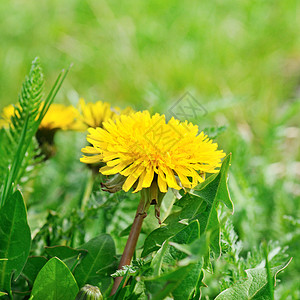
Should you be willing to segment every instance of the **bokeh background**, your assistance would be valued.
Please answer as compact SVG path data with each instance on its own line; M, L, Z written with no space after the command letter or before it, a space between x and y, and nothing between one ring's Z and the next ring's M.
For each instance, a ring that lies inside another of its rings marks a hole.
M17 101L20 87L34 57L40 56L49 89L61 69L74 64L55 102L77 104L79 97L83 97L88 101L104 100L121 107L130 106L138 110L148 109L153 112L168 113L176 101L188 91L206 110L207 114L190 118L202 129L212 126L225 126L226 130L217 137L217 143L228 153L233 152L230 180L230 188L235 210L232 220L239 237L243 241L245 253L265 239L277 241L282 249L288 246L287 253L295 258L284 274L284 287L280 287L283 299L287 299L298 287L296 279L299 275L300 223L299 208L300 186L300 33L300 2L296 0L274 1L269 0L213 1L153 1L45 0L38 1L18 0L0 0L0 110L6 105ZM58 176L56 172L74 168L71 159L80 157L80 149L69 148L63 153L58 151L58 160L63 158L65 163L52 165L44 175L50 180L52 176L63 182L62 174ZM73 191L76 187L75 176L68 178L66 188ZM58 148L67 148L64 138L58 138ZM50 209L53 201L43 202ZM44 179L40 186L50 184ZM73 137L77 141L81 138Z

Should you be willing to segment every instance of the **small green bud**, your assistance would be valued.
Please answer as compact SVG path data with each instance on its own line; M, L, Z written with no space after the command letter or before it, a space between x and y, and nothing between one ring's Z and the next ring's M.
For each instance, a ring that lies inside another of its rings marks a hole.
M81 288L81 289L74 300L102 300L103 298L99 288L98 287L87 284L85 286Z

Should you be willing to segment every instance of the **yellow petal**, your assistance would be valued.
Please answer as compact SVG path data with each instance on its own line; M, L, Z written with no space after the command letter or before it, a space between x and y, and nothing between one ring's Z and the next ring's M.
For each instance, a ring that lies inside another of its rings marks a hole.
M81 152L89 154L97 154L101 153L101 150L97 148L89 146L85 146L87 147L81 149Z
M182 185L187 188L191 188L191 183L186 176L181 173L180 172L176 170L176 172L179 178Z
M143 186L143 182L146 174L146 170L145 169L139 178L139 181L137 186L135 190L134 189L134 193L135 193L141 190Z
M126 162L122 162L124 163L121 163L117 165L112 167L108 166L105 166L100 169L100 172L104 175L111 175L119 173L129 164Z
M154 171L152 166L148 166L150 167L146 168L146 173L145 177L143 181L143 185L141 185L145 188L150 187L153 180L154 175Z
M97 155L93 156L84 156L80 158L80 160L81 162L89 164L101 162L101 155Z
M169 167L165 167L165 165L162 169L166 176L166 181L169 187L180 190L182 188L178 185L173 172Z
M164 177L163 178L161 173L159 173L158 176L158 182L157 180L158 186L161 192L166 193L168 191L167 186L167 184Z
M137 179L135 176L131 175L129 176L128 176L124 183L122 187L125 192L127 192L132 186L136 181Z

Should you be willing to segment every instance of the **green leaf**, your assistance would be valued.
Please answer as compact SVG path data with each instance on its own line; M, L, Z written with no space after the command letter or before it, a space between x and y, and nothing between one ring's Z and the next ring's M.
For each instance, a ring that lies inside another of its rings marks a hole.
M228 175L229 168L231 159L231 154L228 154L224 159L219 173L215 175L208 178L209 179L200 184L194 189L193 194L203 197L206 201L212 205L222 201L233 213L233 204L229 192L227 183Z
M67 267L62 261L57 258L52 258L46 263L39 273L34 283L31 295L31 299L36 300L74 300L79 290L75 279L70 271Z
M208 244L209 246L209 236L205 234L199 238L195 240L190 244L189 245L183 244L179 244L172 242L169 244L171 245L180 251L189 255L180 261L179 260L179 265L184 266L182 265L187 265L192 263L196 263L205 259L208 257L209 251Z
M193 245L195 241L198 241L200 237L200 226L198 220L195 220L188 226L181 231L171 239L169 252L172 258L181 265L189 259L189 263L195 262L189 273L186 277L181 283L172 293L175 300L188 299L190 295L194 292L195 288L200 276L202 268L202 261L201 256L206 254L207 250L203 251L202 250L203 245L201 244L197 251L194 251L194 248L192 247L187 251L193 255L193 259L188 257L187 259L187 254L183 252L179 249L173 246L175 244L184 246L192 244ZM185 265L189 265L186 262ZM196 256L197 260L194 259Z
M88 251L87 255L82 259L80 263L76 268L74 272L74 275L80 288L86 284L89 284L97 286L102 279L104 279L105 275L111 271L112 266L116 260L115 256L116 252L114 242L110 235L106 234L102 234L94 238L85 244L78 248L83 249Z
M190 297L194 292L198 282L201 275L202 268L202 264L203 263L199 262L195 264L194 264L187 275L177 287L172 291L172 294L174 298L174 300L189 299Z
M158 250L151 263L151 267L153 271L152 276L147 278L152 280L146 284L148 290L154 293L159 289L163 289L163 285L158 287L158 282L160 278L164 278L165 275L173 273L178 267L180 268L189 266L189 271L185 278L184 278L178 283L172 283L172 287L169 287L174 299L188 299L194 292L202 272L202 259L208 252L208 243L204 234L200 239L200 228L198 220L194 220L191 224L187 226L173 237L168 239L164 242L162 247Z
M12 273L14 273L14 277L17 278L21 272L24 266L30 251L31 239L30 229L27 222L27 215L24 201L20 192L16 191L0 210L0 243L1 247L0 252L0 289L10 294Z
M199 275L199 277L197 282L194 288L194 293L191 297L190 299L193 300L197 300L201 299L201 287L203 286L207 287L205 283L203 281L204 277L204 273L203 269L202 269Z
M229 299L236 300L261 299L268 300L272 300L268 286L267 272L266 268L255 268L253 269L249 269L245 271L247 275L247 280L241 283L235 284L232 288L227 289L218 295L215 299L218 300L225 300ZM279 266L274 267L270 269L271 276L276 284L276 275L287 267L291 260Z
M72 271L80 261L87 253L89 251L85 250L82 250L74 249L70 247L66 246L54 246L50 247L45 247L45 250L47 254L51 257L57 257L65 262L68 267Z
M200 238L200 225L198 220L194 220L187 226L173 237L170 240L170 245L174 245L174 244L178 245L185 244L181 246L183 246L191 244L191 243ZM174 247L170 247L170 251L169 252L174 262L181 260L187 256L184 251L182 251L173 246ZM170 258L169 261L170 263Z
M193 293L200 293L200 289L197 285L201 283L203 276L203 272L202 270L203 266L203 262L208 256L208 247L209 241L207 235L203 235L188 245L171 242L169 244L173 246L184 253L189 254L177 264L180 266L192 266L190 272L182 282L172 293L175 300L185 299L189 299Z
M184 201L184 206L181 211L171 214L164 222L165 225L163 225L159 228L151 232L147 237L144 244L144 248L141 256L145 256L154 251L158 250L162 245L164 241L171 237L176 235L179 232L188 226L190 220L194 219L199 211L204 211L206 206L202 199L194 197L192 198L190 194L186 194L180 201Z
M178 261L188 256L184 251L173 246L174 245L182 246L180 244L186 243L188 244L199 238L200 234L200 229L198 220L194 220L191 224L187 226L173 237L166 240L161 247L154 256L151 263L151 267L153 271L152 276L160 276L162 273L162 268L164 272L165 272L178 264Z
M66 246L53 246L51 247L45 247L45 250L48 255L52 257L57 257L63 260L70 258L76 257L80 254L84 254L83 255L87 254L88 251L83 249L84 250L76 249Z
M0 292L0 297L6 295L8 294L4 292Z
M131 230L132 224L131 224L128 226L123 230L119 233L119 237L121 237L128 236Z
M1 158L0 163L0 182L1 188L0 205L2 207L13 191L13 188L24 179L24 174L29 171L28 165L34 166L41 162L40 151L36 145L35 135L41 122L64 80L69 70L61 72L43 104L42 99L44 82L44 78L38 57L37 57L32 63L31 69L22 86L18 106L15 107L15 113L11 118L11 122L8 130L2 129L0 133L1 140L0 153Z
M161 276L152 278L144 278L146 287L149 292L153 295L152 300L159 300L164 299L171 293L179 287L188 276L193 269L195 265L190 265L188 266L180 267L173 271L166 273Z
M29 283L32 286L38 274L43 267L47 262L47 260L45 257L39 256L30 256L32 257L28 257L27 261L21 274Z
M109 299L112 300L121 300L125 298L126 294L130 287L126 286L123 289L123 285L124 285L126 280L127 280L128 275L128 271L127 271L119 285L114 295L110 296Z
M166 252L169 247L169 240L166 240L163 244L162 246L157 252L153 258L150 266L153 270L153 272L152 276L156 277L161 275L161 271L162 265L164 258Z
M227 184L227 179L230 162L230 155L227 155L223 161L220 172L207 178L207 180L195 188L192 193L185 194L175 205L182 207L181 211L171 214L164 222L165 225L151 232L145 240L142 256L146 256L150 253L159 249L165 240L175 235L179 232L195 219L199 221L202 234L206 232L210 232L210 245L213 251L218 255L220 255L220 227L217 210L218 202L223 202L233 213L233 205L229 195Z
M154 256L150 266L153 271L152 275L153 277L162 275L162 269L166 270L171 268L175 266L178 262L180 260L188 256L180 250L182 249L176 249L176 247L171 246L172 244L179 245L179 243L190 243L196 239L199 238L200 232L199 222L195 219L191 224L187 226L173 237L166 240L161 247Z

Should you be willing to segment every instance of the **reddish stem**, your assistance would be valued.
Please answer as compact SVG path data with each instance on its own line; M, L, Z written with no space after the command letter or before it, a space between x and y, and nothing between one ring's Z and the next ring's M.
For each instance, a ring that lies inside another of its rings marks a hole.
M147 212L146 214L145 209L144 201L141 201L139 206L133 223L131 229L125 248L121 258L120 263L118 269L122 269L122 267L126 265L130 265L136 246L138 239L142 226L144 218L147 216ZM116 277L114 281L114 284L111 292L111 296L115 294L123 278L124 277Z

